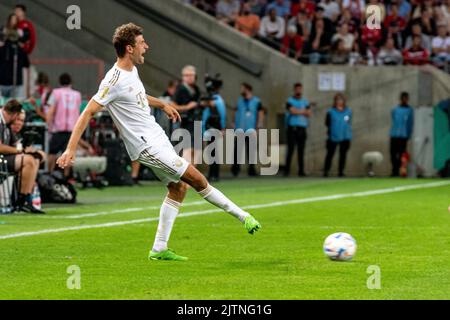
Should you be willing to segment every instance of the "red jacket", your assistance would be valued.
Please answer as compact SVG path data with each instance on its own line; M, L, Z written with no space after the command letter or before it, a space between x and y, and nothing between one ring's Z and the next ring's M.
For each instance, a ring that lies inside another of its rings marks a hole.
M303 45L303 38L299 35L297 34L292 38L287 35L286 34L282 40L282 44L281 51L283 53L287 53L288 50L293 48L290 48L291 44L291 40L293 42L295 53L296 53L302 49Z
M420 65L427 64L429 61L429 51L421 47L418 49L411 48L403 51L404 64L407 65L407 64L412 65Z
M23 20L18 23L18 29L23 30L23 32L29 36L28 40L25 43L23 49L29 56L33 51L36 45L36 35L35 28L32 22L28 20Z

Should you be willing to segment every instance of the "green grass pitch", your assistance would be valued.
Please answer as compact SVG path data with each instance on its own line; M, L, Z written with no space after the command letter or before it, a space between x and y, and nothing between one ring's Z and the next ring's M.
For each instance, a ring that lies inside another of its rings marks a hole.
M450 204L450 185L395 191L394 187L432 183L440 180L372 179L302 179L256 178L220 182L216 186L241 206L262 205L249 211L262 223L263 229L254 236L248 235L240 223L227 214L215 211L212 205L205 203L191 189L175 226L170 245L178 253L189 257L190 261L178 263L146 260L157 227L158 208L166 192L160 183L150 183L144 186L79 191L79 205L51 206L46 216L17 215L0 216L0 299L450 299L450 214L447 209ZM358 252L352 262L331 262L323 255L322 246L325 236L338 231L349 232L358 242ZM77 265L81 271L81 290L67 289L67 267ZM381 288L373 290L367 288L368 268L373 264L381 269ZM384 190L377 194L371 193L357 197L349 195L371 190ZM337 194L346 196L334 199L323 197ZM315 198L301 203L291 200Z

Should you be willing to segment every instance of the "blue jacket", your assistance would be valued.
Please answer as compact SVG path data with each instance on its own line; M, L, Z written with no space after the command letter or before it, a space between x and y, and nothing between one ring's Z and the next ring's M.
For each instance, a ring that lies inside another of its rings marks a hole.
M390 135L393 138L404 138L409 139L412 134L414 122L414 110L409 105L405 106L399 105L393 109L391 115L392 121L392 125Z
M328 137L330 141L336 142L340 142L350 140L352 140L352 110L347 107L342 111L339 111L334 107L328 110L326 118L326 125L328 128Z
M214 97L215 108L217 111L219 117L220 126L221 127L215 128L220 130L226 128L226 106L225 102L222 97L218 94L216 94L212 97ZM204 109L202 117L202 129L203 133L207 130L206 125L212 114L211 109L212 108L208 107Z
M290 113L289 108L293 107L300 110L305 109L309 106L309 102L308 100L304 98L298 99L294 97L290 97L287 102L286 107L287 107L286 116L286 121L288 126L303 127L308 127L309 123L309 118L302 115L294 115Z
M235 122L235 129L241 129L245 131L253 129L254 130L256 129L257 125L258 112L260 111L262 107L261 102L259 98L254 96L248 100L240 97L237 104L237 108Z

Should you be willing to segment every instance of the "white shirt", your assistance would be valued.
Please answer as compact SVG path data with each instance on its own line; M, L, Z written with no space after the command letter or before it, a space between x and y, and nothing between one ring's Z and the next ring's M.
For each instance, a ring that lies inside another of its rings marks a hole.
M273 22L271 21L269 16L265 16L261 21L260 31L259 32L262 37L267 37L269 34L276 33L275 38L280 39L284 37L286 25L285 27L285 20L282 18L277 16L275 21Z
M131 72L118 68L116 64L106 75L100 86L99 91L93 98L99 104L106 107L120 133L130 157L133 161L138 159L141 152L153 145L157 145L161 139L168 139L163 130L156 122L154 117L151 112L144 86L139 77L138 72L135 66Z
M435 48L446 49L450 47L450 37L443 37L437 36L432 39L432 48ZM448 53L446 52L442 52L437 55L439 56L447 56Z

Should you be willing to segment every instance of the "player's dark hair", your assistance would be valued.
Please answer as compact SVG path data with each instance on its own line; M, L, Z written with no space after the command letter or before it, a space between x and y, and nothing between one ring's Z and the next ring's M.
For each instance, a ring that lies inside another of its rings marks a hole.
M244 82L243 84L242 82L242 86L246 89L252 92L253 90L252 84L251 86L249 83Z
M409 98L409 93L404 91L404 92L401 93L400 98L400 99Z
M294 84L294 88L303 87L302 83L298 82Z
M134 47L136 44L136 37L143 34L143 29L140 27L132 23L128 23L120 26L116 29L112 40L116 53L119 58L123 58L126 53L126 47L130 45Z
M16 114L21 113L22 109L22 105L16 100L14 99L9 101L4 105L3 109L9 114Z
M67 86L72 84L72 80L70 75L67 73L63 73L59 78L59 82L61 86Z
M18 8L25 12L27 11L26 8L26 6L22 4L18 4L14 7L17 8Z

